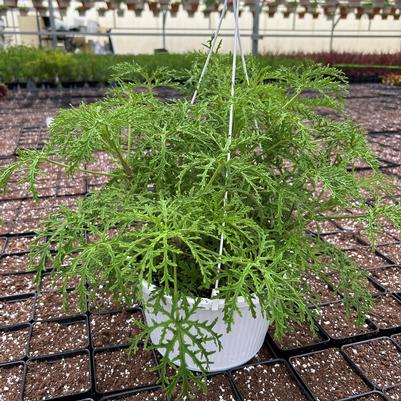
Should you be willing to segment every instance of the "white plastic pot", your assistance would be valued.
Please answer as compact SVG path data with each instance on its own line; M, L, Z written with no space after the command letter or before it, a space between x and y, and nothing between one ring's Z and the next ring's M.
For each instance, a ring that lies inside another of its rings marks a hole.
M230 369L243 364L255 356L262 346L269 326L269 321L262 316L260 305L256 297L254 301L256 316L254 319L243 297L238 297L238 305L241 315L237 313L234 316L234 322L229 333L223 320L223 309L225 300L221 299L211 300L212 299L202 298L198 311L193 314L192 320L204 322L204 321L211 322L217 318L217 322L213 329L218 334L223 335L220 339L222 347L220 351L212 341L203 344L206 350L215 352L209 358L211 362L208 371L213 372ZM166 320L165 316L161 314L155 314L145 308L145 317L148 322L152 321L161 322ZM150 297L151 293L157 288L143 280L143 295L146 302ZM161 329L155 329L150 336L153 343L159 343L161 336ZM199 371L189 356L186 360L187 366L192 370ZM165 298L167 310L171 310L171 297L167 296ZM187 298L190 304L194 304L194 299ZM158 351L163 354L165 350L161 349ZM172 357L177 356L175 352ZM196 350L195 345L192 349Z

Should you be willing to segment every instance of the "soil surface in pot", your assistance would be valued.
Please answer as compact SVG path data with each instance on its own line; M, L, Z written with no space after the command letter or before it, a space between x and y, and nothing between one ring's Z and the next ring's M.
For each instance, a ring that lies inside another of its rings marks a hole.
M362 248L351 250L346 252L349 258L355 262L360 268L365 269L369 269L382 266L389 263L384 259L375 254L374 252L368 249Z
M110 401L168 401L166 397L162 391L145 391L147 392L143 392L125 397L111 398Z
M30 250L30 246L35 237L29 236L26 237L14 237L8 238L7 244L5 249L5 253L11 254L12 253L26 252Z
M89 310L94 313L106 313L110 312L119 311L123 309L136 307L139 305L135 303L131 305L124 303L120 303L116 301L110 293L103 291L96 291L93 300L90 301L89 306Z
M378 251L395 263L401 264L401 244L394 244L392 245L386 245L378 247Z
M27 362L27 371L24 392L24 401L37 401L45 399L82 393L88 391L90 387L90 363L88 354L80 354L78 355L55 359L43 360L31 360Z
M325 303L334 302L340 299L340 295L336 293L322 280L316 276L311 275L309 276L301 278L308 286L311 289L307 296L310 297L313 293L313 300L310 300L315 304L321 304Z
M375 238L376 244L377 245L391 244L397 241L393 236L385 232L384 232L377 234ZM358 237L368 244L370 245L372 243L370 238L368 234L364 233L360 232L362 233L358 233Z
M63 279L59 279L55 281L53 279L50 275L46 274L41 279L41 285L40 287L41 291L45 292L53 291L57 291L61 289L63 285ZM73 277L74 278L69 278L68 282L67 289L72 289L76 287L79 283L79 278Z
M391 296L381 296L375 299L373 308L370 313L371 319L380 329L387 329L401 326L401 304L395 299Z
M18 366L6 367L0 367L0 397L1 401L19 401L21 398L21 389L23 378L23 365L16 365Z
M28 343L29 328L23 328L18 330L0 330L0 363L10 362L12 361L21 359L25 357Z
M89 345L89 341L86 321L82 320L83 321L61 322L38 322L33 324L29 347L29 356L34 357L54 354L67 351L71 351L85 348Z
M26 274L0 275L0 296L8 296L26 294L35 292L34 275L33 273L28 273Z
M79 298L78 294L69 293L67 298L68 306L67 311L64 307L63 302L63 295L59 293L54 291L44 292L37 297L35 312L35 319L40 320L45 320L57 318L68 317L76 316L81 314L81 311L79 309Z
M401 386L399 386L387 390L386 389L385 394L390 400L399 401L401 400Z
M337 248L342 249L348 249L355 248L363 246L360 242L358 242L353 233L345 232L338 232L340 233L330 234L326 235L322 237L323 240L328 242L336 246Z
M386 401L384 397L379 394L372 394L370 395L364 396L356 399L355 401Z
M351 396L368 392L369 388L362 378L355 373L341 354L339 349L330 349L304 356L296 357L292 359L292 364L308 387L319 401L334 401Z
M319 325L323 328L330 337L336 339L341 339L367 333L373 330L366 322L362 326L358 326L355 321L356 317L356 313L352 313L352 317L348 317L344 305L341 303L333 303L335 304L326 305L321 307L321 311L318 311L318 316L317 320Z
M223 375L216 375L206 379L207 395L201 390L195 391L197 392L192 392L181 400L178 396L179 394L177 390L176 397L173 397L173 400L186 401L194 400L199 401L236 401L234 394L227 377Z
M233 373L234 381L244 401L263 401L267 400L284 401L308 401L288 369L283 363L274 363L272 364L266 364L247 366Z
M311 331L307 323L301 325L293 322L289 322L289 329L291 331L280 340L274 338L274 327L272 326L269 327L269 333L278 347L284 350L287 350L306 346L316 344L323 341L324 339L319 333L318 331L314 332Z
M401 353L390 339L379 339L353 345L344 349L345 352L348 356L359 368L362 371L372 384L379 388L383 388L396 385L401 383Z
M0 274L8 273L25 272L27 269L29 258L28 254L23 254L25 255L15 255L2 257L0 260Z
M154 361L152 353L141 349L134 355L129 355L127 349L115 349L117 350L99 352L95 353L95 366L97 391L102 393L120 390L130 389L155 384L157 380L157 376L155 372L150 372L150 368L154 366Z
M378 283L389 291L393 293L401 291L401 267L397 266L387 266L389 267L384 267L376 269L370 270L369 273Z
M133 320L143 320L141 312L137 311L134 312L126 311L110 314L92 314L90 320L91 333L93 346L97 348L115 345L124 345L129 343L129 339L135 336L139 332L139 328L133 324Z
M6 326L15 325L21 323L26 323L31 319L33 311L34 297L15 301L0 301L0 326Z

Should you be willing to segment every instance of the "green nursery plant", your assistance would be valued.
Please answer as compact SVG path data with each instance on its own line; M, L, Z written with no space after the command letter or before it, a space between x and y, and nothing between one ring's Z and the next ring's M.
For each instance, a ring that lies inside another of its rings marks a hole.
M373 237L382 228L380 217L391 220L401 228L400 205L389 205L383 196L392 194L392 188L383 176L360 128L352 121L334 118L318 111L323 107L344 115L345 78L338 70L320 65L309 65L303 68L262 68L255 59L249 58L249 87L239 67L234 99L230 96L231 57L214 55L196 102L192 105L189 100L198 79L205 56L199 54L189 74L185 88L177 87L172 81L176 74L160 68L149 72L135 63L124 63L114 68L115 87L100 101L61 111L50 126L50 139L42 150L20 150L18 159L1 171L0 184L5 189L10 177L17 174L21 183L27 183L33 194L44 163L54 163L72 174L77 170L106 177L107 184L79 201L75 210L63 208L51 215L36 238L31 257L39 279L50 259L53 265L52 277L64 279L64 294L70 277L80 277L76 291L84 304L86 297L93 298L93 290L101 286L120 301L141 301L145 308L164 315L165 322L136 322L143 330L133 341L132 348L162 349L164 354L156 368L160 373L160 382L171 395L178 386L184 395L193 384L203 386L202 376L208 371L210 353L202 346L207 341L213 341L218 349L220 339L214 330L215 322L201 322L191 319L202 297L224 299L224 318L229 331L234 323L238 297L242 296L253 312L255 296L265 316L274 325L276 336L280 337L288 330L288 321L312 323L313 311L308 306L316 302L315 296L303 278L312 273L329 283L335 273L339 279L333 286L342 291L347 309L356 308L359 320L363 319L372 301L364 285L365 275L344 253L321 239L308 233L308 227L332 219L355 218L366 223L366 230ZM115 163L110 172L86 168L100 152L108 154ZM183 93L181 98L169 102L159 100L156 89L160 86L169 86ZM372 168L372 175L363 179L355 173L354 165L362 160ZM150 300L146 301L141 284L144 280L157 288ZM230 102L234 107L233 135L231 143L227 136ZM157 344L150 343L150 334L157 329L162 330L162 340ZM188 356L203 374L199 376L187 369ZM224 251L220 254L219 243L222 232L225 238ZM171 297L172 310L166 311L165 296ZM358 206L361 213L352 216L347 210ZM218 293L212 292L218 279ZM188 296L195 300L194 305L187 301ZM366 191L370 194L370 202L366 202ZM188 342L189 336L197 351Z

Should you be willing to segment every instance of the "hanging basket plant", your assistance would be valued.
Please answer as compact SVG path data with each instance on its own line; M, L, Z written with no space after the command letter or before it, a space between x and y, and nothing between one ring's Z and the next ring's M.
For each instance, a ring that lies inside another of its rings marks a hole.
M61 9L65 9L69 7L71 2L71 0L57 0L58 7Z
M92 0L81 0L82 6L88 10L91 8L93 8L95 6L95 2Z
M103 17L105 16L107 11L108 11L108 8L100 7L101 8L97 8L97 12L99 17Z
M327 18L333 18L336 12L336 6L330 5L331 6L327 5L323 6L324 14Z
M145 0L127 0L127 2L126 2L128 10L140 12L142 15L142 13L145 8Z
M196 12L198 11L199 5L199 1L197 0L183 0L182 2L183 8L187 13L189 17L193 17Z
M152 1L148 2L149 9L153 14L155 17L159 16L160 12L160 10L159 3L155 1Z
M170 5L170 14L172 17L176 17L180 7L180 2L178 1L173 1Z
M296 1L288 1L286 4L286 11L290 13L294 13L296 11L298 4L298 2Z
M94 289L112 293L115 300L131 306L134 302L143 305L146 321L134 321L136 335L131 346L132 352L159 352L161 356L155 367L160 373L158 384L162 385L169 398L173 394L187 397L193 386L201 387L207 372L221 371L243 364L254 356L263 343L270 323L278 340L291 329L291 323L313 325L315 312L310 306L320 301L305 275L321 277L341 293L347 310L354 310L361 326L374 303L366 286L366 273L342 251L318 235L311 236L307 229L314 223L319 228L325 221L353 219L363 227L363 233L373 239L382 229L382 221L392 221L397 229L401 229L401 205L395 202L389 206L388 197L396 193L370 148L364 131L348 118L344 108L347 91L342 84L347 81L342 73L328 66L310 65L295 68L265 69L253 58L248 85L240 64L232 74L232 57L216 55L211 47L211 61L196 102L186 95L178 101L165 102L157 97L157 87L177 87L169 78L178 74L157 69L150 71L132 63L120 64L114 71L116 87L109 90L105 100L59 111L49 128L49 140L41 150L20 151L17 159L0 170L0 186L5 189L17 176L21 186L35 193L44 169L50 162L60 166L71 175L75 172L104 177L107 184L79 200L75 208L64 207L51 214L33 241L30 261L39 282L52 263L51 279L62 279L61 291L66 294L70 278L77 278L76 293L83 307L94 300ZM181 91L194 91L206 57L199 55ZM100 152L115 162L110 171L84 169L87 160L95 160ZM370 167L372 174L360 176L353 169L362 161ZM322 106L331 112L322 115ZM231 82L236 83L233 98ZM349 215L356 206L359 213Z
M342 19L346 19L348 15L348 13L349 11L347 6L340 6L339 10L340 14L340 18Z
M320 15L320 12L316 11L311 13L313 14L312 15L313 19L318 19Z
M267 10L269 18L275 17L273 16L276 14L278 7L278 5L276 4L269 4Z
M210 13L215 12L217 12L219 9L219 4L220 6L219 0L205 0L204 3L205 7L204 12Z
M318 8L318 4L315 0L314 2L311 2L307 8L308 13L315 14L317 12Z
M298 13L298 17L301 19L304 19L306 12L307 11L305 7L304 10L300 10Z
M11 8L17 8L17 6L18 0L3 0L3 4L8 7Z
M36 9L40 9L43 5L43 1L41 0L32 0L33 7Z
M20 16L27 16L29 12L29 7L21 6L22 7L18 7L18 10L20 14Z
M36 7L36 9L37 13L41 16L47 16L48 12L48 8L44 6L40 6L42 7Z
M107 8L110 10L114 10L119 9L120 5L122 1L123 0L112 0L110 1L106 1Z
M76 7L75 9L78 13L80 17L85 17L86 15L87 10L88 12L88 8L84 6L81 5L81 6Z

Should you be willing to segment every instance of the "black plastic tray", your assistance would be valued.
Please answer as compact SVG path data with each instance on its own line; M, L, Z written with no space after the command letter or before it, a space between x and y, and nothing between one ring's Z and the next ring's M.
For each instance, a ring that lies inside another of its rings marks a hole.
M297 371L295 367L293 367L292 362L295 359L301 357L306 357L312 355L317 354L325 350L319 350L321 351L317 351L304 354L297 355L289 358L289 362L295 373L299 379L299 380L313 397L313 399L316 399L313 392L305 382L302 378L301 374ZM358 369L357 370L354 364L352 364L348 363L348 359L344 357L343 353L336 347L331 347L326 349L335 349L339 350L350 367L355 374L363 380L365 384L369 387L369 390L365 393L360 394L358 395L359 397L367 394L371 392L375 389L370 382L364 375L361 375Z
M321 330L330 340L330 347L339 347L343 345L369 339L374 337L378 335L379 329L375 323L369 319L366 319L365 323L366 322L371 330L369 332L353 335L355 336L343 337L333 337L320 325ZM331 305L341 303L341 300L336 302L331 303ZM329 304L324 305L328 306Z
M29 320L23 322L19 322L15 324L0 324L0 329L2 329L12 327L19 326L26 323L32 322L34 314L36 301L36 296L34 295L16 295L18 296L14 296L8 297L4 299L0 299L1 302L12 303L18 302L23 300L32 299L32 305L31 312L29 318Z
M346 349L356 345L370 343L376 341L383 340L389 340L395 347L400 353L401 358L401 348L394 340L389 337L379 337L374 339L362 341L355 343L346 345L341 348L341 352L350 365L352 365L354 369L358 371L363 378L370 383L373 388L380 391L385 391L386 389L396 387L401 385L401 382L394 384L390 386L381 387L379 386L367 376L363 369L358 366L348 355L345 351Z
M327 348L329 345L330 339L327 335L315 321L317 331L317 335L321 337L322 340L318 342L313 344L309 344L301 346L297 346L288 348L283 348L276 342L271 334L267 331L266 339L276 355L280 358L287 358L296 355L316 351Z
M25 382L29 371L29 362L34 361L58 361L69 357L73 357L79 355L85 354L88 356L89 372L89 385L88 389L84 391L79 393L66 395L58 397L48 398L47 397L46 401L58 400L59 401L63 400L66 401L72 401L86 399L92 395L91 388L92 390L92 385L93 381L91 365L91 358L90 353L88 350L78 351L66 352L62 354L50 356L31 358L27 363L26 367ZM24 392L25 394L25 387Z
M0 331L9 333L10 332L28 329L26 346L25 347L24 355L20 358L18 360L21 360L25 358L28 354L29 343L31 335L31 332L32 328L30 323L24 323L26 324L17 325L1 329ZM0 365L5 363L9 363L17 361L17 360L5 361L1 361L0 359Z
M261 363L246 364L248 365L229 370L229 373L234 387L237 395L240 401L244 401L244 400L238 387L235 382L233 375L236 372L246 367L250 366L254 366L280 364L284 365L286 367L289 374L294 380L301 392L306 398L309 401L315 401L315 399L310 391L307 386L305 386L303 382L298 375L291 365L284 359L276 359Z
M90 341L89 326L88 317L85 315L81 316L76 316L68 318L63 318L54 320L38 321L33 322L29 337L29 344L27 350L27 355L28 359L36 359L42 357L47 357L60 356L64 355L69 352L80 352L84 351L88 349L90 345ZM30 348L31 340L34 330L35 324L47 324L58 323L62 325L70 325L78 322L84 322L86 329L87 342L85 347L71 350L51 353L52 354L32 355L30 353Z
M122 392L128 392L133 391L142 392L148 390L156 389L161 388L155 384L138 386L133 386L129 388L106 391L103 392L99 390L96 378L97 377L96 372L96 362L95 358L97 354L101 353L105 353L117 350L128 350L129 346L125 346L115 345L117 346L112 346L105 348L97 349L92 352L92 359L91 363L93 368L94 386L95 391L97 395L101 397L118 394ZM150 351L152 354L155 365L156 365L157 359L155 353L152 351Z
M22 373L21 377L22 379L19 387L20 389L20 393L19 398L18 396L19 401L22 401L23 399L23 393L25 382L26 370L26 366L25 362L21 361L17 361L19 362L14 362L2 364L0 364L0 369L3 368L13 367L18 366L22 366Z
M383 393L376 390L371 392L370 392L363 395L359 395L347 398L344 398L337 401L356 401L358 400L363 401L360 399L363 399L365 397L372 396L376 395L381 397L383 401L390 401Z

